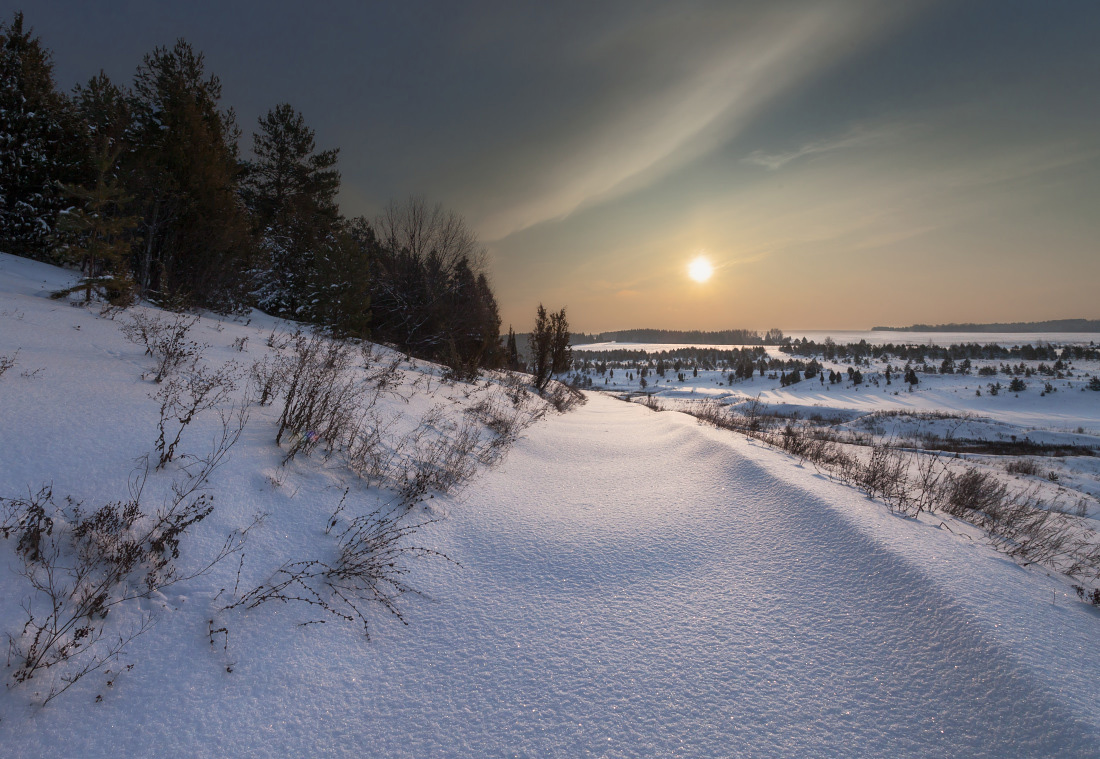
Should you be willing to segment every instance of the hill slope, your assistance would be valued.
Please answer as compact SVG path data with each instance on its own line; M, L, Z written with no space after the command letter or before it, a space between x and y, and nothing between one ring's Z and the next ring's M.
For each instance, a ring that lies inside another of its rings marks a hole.
M1065 586L929 521L895 519L876 504L763 446L674 413L661 413L594 394L584 407L530 426L505 459L457 491L416 502L416 525L433 519L405 541L449 556L403 557L407 583L425 594L398 599L408 627L371 606L369 643L361 626L292 602L226 610L226 600L266 581L285 559L334 561L330 517L346 520L393 501L392 486L356 479L339 456L302 453L283 467L286 448L273 445L277 406L254 406L244 434L208 485L217 507L181 544L181 563L190 568L216 552L228 532L252 526L243 550L204 575L117 610L124 621L155 613L159 621L119 658L129 671L90 674L44 708L33 702L52 674L0 693L0 756L606 756L835 755L1100 756L1100 663L1094 652L1097 612L1067 596ZM158 417L148 356L122 336L116 323L41 297L63 273L0 256L0 356L19 350L16 365L0 378L0 496L19 496L50 480L55 491L96 503L123 496L134 458L151 450ZM434 367L404 365L401 397L385 396L378 403L410 429L430 415L432 439L449 440L487 394L504 406L504 379L473 385L441 383ZM212 361L258 359L272 325L204 319L192 328ZM0 616L8 633L18 635L19 601L27 595L11 539L0 542ZM185 449L201 452L220 426L209 414L183 439ZM184 473L175 462L149 479L150 502Z

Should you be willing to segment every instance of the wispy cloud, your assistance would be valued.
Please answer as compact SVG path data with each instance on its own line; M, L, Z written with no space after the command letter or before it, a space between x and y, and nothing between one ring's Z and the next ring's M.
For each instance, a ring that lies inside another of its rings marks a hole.
M529 186L514 193L511 202L477 222L482 237L492 241L547 220L564 218L575 211L652 182L736 137L774 98L832 66L899 16L883 10L881 5L863 0L837 0L808 4L793 14L788 6L774 12L757 12L751 19L729 17L718 10L701 22L726 29L724 35L711 32L699 51L688 47L690 39L678 42L696 63L630 103L606 115L603 121L561 145L544 147L547 160ZM649 35L652 30L638 28L635 35Z
M840 137L809 142L793 150L775 153L769 153L759 150L755 150L742 160L746 163L762 166L773 172L798 159L806 156L880 144L897 136L897 129L877 129L873 130L855 129Z

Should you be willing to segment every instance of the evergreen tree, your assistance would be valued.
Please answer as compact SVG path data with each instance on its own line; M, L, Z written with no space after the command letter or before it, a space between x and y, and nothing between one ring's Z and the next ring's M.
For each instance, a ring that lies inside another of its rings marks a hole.
M549 314L541 303L537 310L535 330L531 334L531 348L536 388L540 390L545 388L554 374L567 371L572 361L572 356L569 344L570 336L565 307L553 314ZM642 371L644 377L645 371L644 367Z
M246 201L253 213L260 243L259 259L256 269L256 294L260 307L269 312L289 317L317 320L314 303L323 303L329 294L320 291L321 269L328 268L322 258L340 258L342 243L338 241L339 214L336 199L340 184L340 175L336 168L338 149L316 152L314 131L306 126L303 116L288 104L280 104L259 119L260 131L253 134L254 160L248 164L243 190Z
M530 344L533 372L535 379L535 387L540 390L547 385L552 375L553 332L548 314L544 306L540 303L537 309L536 322L535 327L530 337Z
M82 145L76 137L79 132L78 122L67 99L56 91L49 53L24 25L23 13L17 12L9 25L0 24L0 251L46 260L56 233L58 216L66 201L57 183L77 180Z
M506 345L507 363L507 368L513 371L518 371L521 369L520 365L516 335L510 324Z
M334 333L344 336L367 337L370 333L371 312L370 308L371 268L380 253L377 238L369 223L363 217L357 217L348 222L341 221L330 241L323 241L316 250L311 278L314 287L313 296L306 310L311 319L332 329Z
M138 224L137 216L124 216L120 210L129 200L117 179L111 176L120 148L110 149L104 146L98 149L94 157L97 174L93 188L64 186L65 193L77 202L76 208L62 215L62 229L72 234L73 242L64 248L66 258L79 264L84 275L76 286L53 293L51 297L60 298L83 289L85 302L91 301L93 292L114 305L128 305L133 299L133 282L130 277L128 260L131 248L131 232Z
M134 151L129 155L130 190L141 202L143 244L135 266L142 294L223 310L236 308L242 303L244 275L251 247L247 214L238 194L240 168L236 145L238 133L232 111L219 111L221 84L217 77L204 74L204 57L181 38L172 49L158 48L145 57L134 80Z
M116 85L102 71L85 84L74 87L72 102L82 125L83 172L79 183L86 185L95 182L99 176L101 159L104 155L117 153L117 158L110 172L110 177L124 179L121 164L127 160L132 147L133 112L130 94Z

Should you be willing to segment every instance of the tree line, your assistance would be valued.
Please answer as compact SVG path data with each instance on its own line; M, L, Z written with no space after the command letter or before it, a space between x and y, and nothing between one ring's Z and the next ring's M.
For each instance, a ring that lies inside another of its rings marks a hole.
M1078 319L1061 319L1033 322L989 323L951 323L935 325L917 324L904 327L876 326L871 329L874 331L954 332L979 332L1002 333L1027 332L1067 332L1090 333L1100 332L1100 320Z
M651 329L632 329L590 334L573 334L573 344L609 342L651 343L658 344L697 343L708 345L751 345L782 344L786 339L781 330L773 328L767 331L764 336L753 330L731 329L716 331Z
M390 204L375 220L341 215L337 200L341 181L338 148L320 148L302 114L288 103L277 104L259 119L246 154L233 110L222 103L220 79L207 71L203 55L183 39L145 55L129 84L114 82L102 71L67 94L57 90L49 52L17 14L0 28L0 251L81 268L79 285L58 295L127 305L137 297L168 307L237 312L254 307L274 315L321 326L333 333L390 343L411 354L446 363L461 374L505 362L499 314L477 238L460 216L418 196Z
M1008 359L1049 361L1078 359L1089 360L1100 358L1100 349L1093 345L1059 345L1043 343L1007 346L995 343L984 344L972 343L953 344L945 346L930 344L897 344L889 343L872 345L863 340L857 343L836 343L828 337L821 343L804 338L783 344L778 350L794 355L809 356L822 356L827 360L848 360L861 361L869 359L884 360L892 357L903 361L921 363L927 360L1004 360Z

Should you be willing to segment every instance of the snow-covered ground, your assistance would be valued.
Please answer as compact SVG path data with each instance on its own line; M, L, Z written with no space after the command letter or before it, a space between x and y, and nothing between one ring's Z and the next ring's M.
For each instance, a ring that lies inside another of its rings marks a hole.
M153 613L159 621L123 652L129 671L91 674L43 708L34 702L51 675L0 692L0 755L13 757L416 756L1100 756L1100 659L1094 650L1100 615L1057 579L1002 558L962 524L937 518L903 519L769 447L676 413L660 413L592 392L586 405L531 425L503 460L452 494L436 494L418 508L423 518L440 517L408 539L447 556L410 559L408 583L425 594L401 599L407 627L376 608L367 641L360 626L290 603L219 612L235 585L262 582L284 559L323 559L334 544L325 527L350 487L341 519L370 511L390 496L384 486L365 487L336 457L300 455L284 467L274 440L276 407L255 407L242 437L210 482L216 510L181 542L181 562L190 567L217 550L228 533L267 515L247 536L242 570L236 554L209 573L111 614L112 625ZM157 415L149 358L109 320L43 297L69 275L49 267L0 255L0 356L18 355L0 381L0 496L17 497L52 481L55 492L97 503L123 496L134 458L153 449ZM403 392L379 401L385 412L414 422L434 412L434 429L444 437L485 397L499 398L502 379L471 385L440 383L436 367L404 365ZM255 315L252 322L204 318L192 330L212 361L258 361L274 323ZM0 623L8 634L19 635L21 601L28 594L12 540L0 541ZM184 438L187 449L201 452L219 425L211 415ZM182 473L174 463L149 481L158 493ZM211 619L230 633L211 637Z
M1048 371L1053 361L974 360L969 374L918 374L920 382L912 388L903 381L899 359L873 360L862 365L816 357L825 370L844 374L844 381L836 385L820 376L783 387L779 369L747 379L730 379L730 367L703 368L695 373L690 360L682 359L681 371L674 370L676 352L693 347L727 352L732 346L703 346L609 343L575 347L577 362L589 361L579 378L591 380L592 389L641 398L651 396L662 408L690 411L703 401L713 400L736 409L757 401L769 414L814 421L832 433L851 433L899 445L946 450L981 450L979 443L1060 446L1067 450L1049 450L1037 462L1052 497L1072 503L1083 497L1085 510L1100 519L1100 483L1096 454L1100 453L1100 393L1088 388L1100 372L1100 359L1077 359L1067 362L1068 371L1057 377L1039 374L1040 366ZM1045 333L1025 335L961 335L984 344L1014 345L1088 345L1091 335ZM1011 378L1002 373L1005 365L1024 366L1033 373L1023 379L1027 388L1019 393L1007 390ZM808 357L783 352L774 346L766 347L767 359L809 361ZM607 361L608 351L644 351L647 357ZM903 337L925 335L921 345L930 345L927 333L849 333L849 338L883 334ZM996 456L979 460L1002 471L1014 457ZM864 382L855 385L846 375L849 368L860 368ZM961 343L960 334L944 333L945 345ZM664 352L665 376L656 375L655 364ZM886 383L885 368L892 365L893 381ZM989 376L977 375L982 368L998 372ZM821 342L831 332L810 335ZM1000 386L996 394L989 392L992 383ZM641 377L640 366L647 365L647 376ZM598 371L601 360L611 371Z

